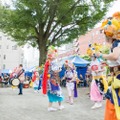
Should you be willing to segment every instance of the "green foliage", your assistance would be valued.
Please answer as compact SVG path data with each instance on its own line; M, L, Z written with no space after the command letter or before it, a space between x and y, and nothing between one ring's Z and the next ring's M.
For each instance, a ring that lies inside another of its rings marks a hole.
M113 0L89 0L89 2L86 0L15 0L13 4L14 5L14 9L8 8L10 7L0 6L0 17L1 15L0 24L0 29L12 36L18 43L20 45L24 45L22 44L28 43L35 47L38 46L39 50L43 49L47 50L47 49L50 45L54 45L58 46L62 44L67 43L72 41L80 35L85 34L89 28L93 28L95 24L99 22L105 14L107 10L109 5Z

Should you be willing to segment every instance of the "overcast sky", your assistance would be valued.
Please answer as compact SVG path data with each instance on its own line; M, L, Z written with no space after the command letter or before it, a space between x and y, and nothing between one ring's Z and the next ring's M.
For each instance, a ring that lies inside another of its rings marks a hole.
M120 0L116 0L118 1L115 1L109 10L107 14L107 17L111 16L114 12L119 11L120 11Z

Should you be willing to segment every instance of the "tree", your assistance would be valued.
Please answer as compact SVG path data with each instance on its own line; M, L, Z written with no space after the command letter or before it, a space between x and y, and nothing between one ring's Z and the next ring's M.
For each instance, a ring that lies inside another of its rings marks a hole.
M113 0L88 0L90 1L84 0L15 0L13 3L14 7L10 8L9 6L0 6L0 14L1 18L0 23L0 29L7 33L14 38L14 40L18 42L19 45L23 45L27 43L31 44L33 47L37 47L39 50L40 56L39 65L40 65L45 62L48 47L51 45L59 46L62 44L67 43L72 41L80 35L85 34L88 30L89 29L93 28L95 24L99 22L105 14L108 8L108 7Z

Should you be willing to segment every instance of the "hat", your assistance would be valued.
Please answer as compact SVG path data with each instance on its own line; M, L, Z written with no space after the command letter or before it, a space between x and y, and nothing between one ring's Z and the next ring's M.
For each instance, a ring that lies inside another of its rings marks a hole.
M57 57L57 49L53 46L49 46L47 56L48 59L52 59Z
M114 19L115 17L120 23L120 12L118 11L119 12L115 12L113 15Z
M113 16L108 18L102 22L101 28L104 32L104 34L108 37L110 37L114 39L120 40L120 12L117 12L113 14Z

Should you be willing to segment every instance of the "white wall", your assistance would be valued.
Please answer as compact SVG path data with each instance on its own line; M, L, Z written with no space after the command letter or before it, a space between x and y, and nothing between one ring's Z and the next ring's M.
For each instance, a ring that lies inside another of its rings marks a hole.
M23 51L21 47L17 46L17 43L13 41L10 41L13 39L7 35L2 33L1 31L0 33L0 47L1 45L0 50L0 69L3 69L5 66L5 69L13 69L20 64L23 64L23 58L24 56ZM13 46L16 46L16 48L15 50Z

